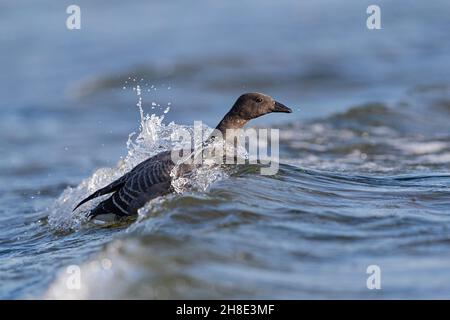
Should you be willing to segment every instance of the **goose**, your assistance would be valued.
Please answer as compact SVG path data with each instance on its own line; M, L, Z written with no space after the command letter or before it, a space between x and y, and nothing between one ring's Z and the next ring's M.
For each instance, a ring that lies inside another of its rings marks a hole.
M102 195L113 194L108 198L101 202L93 209L88 212L87 216L92 219L98 216L105 215L112 215L112 217L123 217L136 215L139 209L152 199L173 192L171 171L175 167L176 163L172 160L171 151L165 151L153 156L137 165L130 171L108 185L98 190L83 200L72 210L75 210L87 202ZM260 93L245 93L238 98L229 111L218 124L216 128L225 138L227 129L241 129L251 120L270 113L292 113L291 109L267 95Z

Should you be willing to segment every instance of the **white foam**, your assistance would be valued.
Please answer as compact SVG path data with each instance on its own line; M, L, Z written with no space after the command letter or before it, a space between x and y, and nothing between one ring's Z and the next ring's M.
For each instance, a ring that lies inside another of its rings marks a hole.
M421 142L399 140L395 140L391 142L392 145L401 150L410 154L417 155L421 155L425 154L436 153L446 149L449 145L447 143L439 141Z
M450 163L450 152L445 152L447 153L437 154L433 154L427 155L420 157L420 161L422 161L429 164L441 164Z

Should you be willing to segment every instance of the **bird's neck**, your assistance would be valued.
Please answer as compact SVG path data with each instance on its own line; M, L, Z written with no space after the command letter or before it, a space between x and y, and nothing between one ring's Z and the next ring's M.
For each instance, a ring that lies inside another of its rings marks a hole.
M216 130L220 131L224 139L226 139L226 131L229 129L239 129L243 128L248 121L248 120L243 119L236 114L229 111L219 123L216 128Z

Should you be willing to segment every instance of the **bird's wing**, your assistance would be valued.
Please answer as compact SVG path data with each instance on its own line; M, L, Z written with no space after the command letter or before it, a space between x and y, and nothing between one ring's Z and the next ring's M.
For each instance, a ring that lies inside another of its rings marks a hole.
M98 190L83 200L73 209L74 211L83 204L97 197L121 190L121 194L125 199L124 193L133 194L137 192L143 192L152 185L160 182L160 180L166 180L173 166L173 164L170 158L170 152L162 152L142 162L135 167L129 172L105 187Z
M165 159L163 160L149 162L138 170L134 170L124 185L112 197L114 204L121 209L126 212L134 211L144 205L149 200L159 195L161 195L156 186L165 185L168 192L171 179L170 173L174 165L170 159Z
M125 216L137 214L137 210L143 206L150 200L161 195L168 194L171 190L171 171L175 165L170 158L155 158L153 159L148 159L145 163L134 169L129 173L126 181L119 189L115 191L113 195L101 203L89 213L88 217L93 217L104 214L111 213L121 216Z

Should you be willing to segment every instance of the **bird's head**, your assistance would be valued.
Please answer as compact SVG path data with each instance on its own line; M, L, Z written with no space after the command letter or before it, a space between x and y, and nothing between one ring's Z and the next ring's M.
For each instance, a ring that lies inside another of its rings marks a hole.
M290 113L293 111L291 109L281 103L276 101L269 96L261 93L245 93L239 97L233 106L231 110L232 114L238 116L242 119L248 121L266 114L275 112L286 113Z

